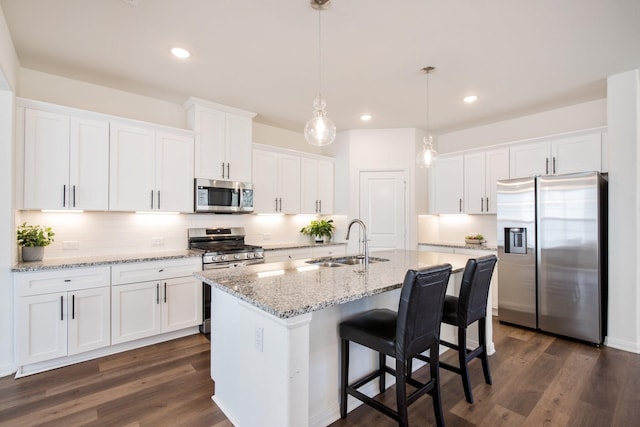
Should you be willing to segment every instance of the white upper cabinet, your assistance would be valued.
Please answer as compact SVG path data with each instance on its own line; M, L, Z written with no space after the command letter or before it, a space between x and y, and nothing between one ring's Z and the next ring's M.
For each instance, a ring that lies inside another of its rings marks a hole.
M301 159L301 213L306 214L321 214L328 215L333 213L334 162L332 160L303 157Z
M256 114L194 98L190 98L185 105L187 111L188 127L196 132L195 145L195 177L198 178L252 182L252 119Z
M563 174L590 171L601 171L602 165L602 132L590 132L577 135L558 137L548 140L523 144L516 144L510 147L510 178L518 178L541 175Z
M109 121L94 120L57 113L26 108L24 130L24 178L23 209L62 209L107 210L108 206L109 140Z
M110 138L110 177L109 210L118 211L193 212L193 182L194 176L193 167L193 136L161 130L157 131L150 128L112 122Z
M509 148L500 148L484 151L472 152L464 154L464 212L468 214L491 214L496 213L496 194L497 188L495 183L499 180L509 178Z
M455 214L463 212L463 193L464 187L463 157L462 153L453 155L441 155L437 159L431 166L429 175L430 179L430 213L435 214Z
M296 214L300 213L300 204L301 200L300 191L300 157L293 154L253 148L253 155L254 203L254 208L257 213L275 213Z

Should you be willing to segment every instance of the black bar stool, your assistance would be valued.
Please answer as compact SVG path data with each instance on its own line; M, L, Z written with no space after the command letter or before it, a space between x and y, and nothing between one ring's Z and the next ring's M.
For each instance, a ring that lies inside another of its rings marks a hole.
M451 270L449 263L422 270L408 270L405 276L397 313L387 309L376 309L365 312L343 322L339 326L342 353L341 362L341 399L340 406L341 418L345 418L347 413L347 394L351 395L395 420L402 426L408 426L408 416L407 407L425 393L429 393L432 397L437 426L444 426L439 385L438 352L440 327L445 293ZM349 355L349 341L358 343L379 352L379 366L377 370L350 385L348 383ZM379 389L381 393L385 390L385 373L395 375L396 382L397 411L361 393L358 388L379 377ZM406 371L407 363L413 357L429 349L433 356L430 365L430 379L425 384L411 378L411 372ZM386 365L386 355L395 358L396 362L395 370ZM407 396L406 383L418 389Z
M444 362L439 362L442 368L461 375L466 401L473 404L473 397L470 383L468 367L469 362L476 358L481 359L485 381L488 385L492 383L486 350L486 314L489 289L492 276L497 259L496 255L488 255L474 259L469 259L466 264L458 297L446 295L443 310L442 322L448 324L456 326L458 330L458 345L441 340L441 344L458 352L459 366L450 365ZM466 349L467 328L478 320L478 347L472 350ZM429 362L429 356L419 355L415 358Z

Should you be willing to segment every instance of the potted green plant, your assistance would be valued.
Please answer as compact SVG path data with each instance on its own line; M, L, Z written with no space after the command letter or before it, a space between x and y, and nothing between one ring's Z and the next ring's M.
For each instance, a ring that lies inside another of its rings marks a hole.
M309 225L304 227L299 231L302 233L313 237L316 243L328 242L331 238L335 229L332 218L328 220L324 219L317 220L312 220Z
M24 222L17 228L17 241L22 249L22 260L26 262L35 261L39 261L43 260L44 248L53 242L55 234L50 227L35 225L28 225Z

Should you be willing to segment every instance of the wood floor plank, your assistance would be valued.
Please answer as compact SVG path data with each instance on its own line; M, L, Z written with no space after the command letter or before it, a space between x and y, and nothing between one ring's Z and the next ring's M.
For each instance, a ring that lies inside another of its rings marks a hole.
M472 361L470 368L475 404L467 404L459 376L441 369L441 388L445 422L448 427L539 426L563 427L608 426L625 427L636 425L640 415L640 355L628 353L605 347L599 348L533 331L500 324L494 320L494 340L497 352L489 358L494 385L485 384L479 361ZM233 427L210 398L215 388L209 373L209 342L202 335L196 335L19 379L0 378L0 426L46 426L205 427ZM397 423L367 406L363 405L330 426L392 427ZM433 426L435 422L430 396L424 396L409 408L410 426ZM395 387L377 398L391 405L395 403ZM442 358L456 364L456 356L449 350ZM425 367L416 373L417 379L424 379L428 373Z

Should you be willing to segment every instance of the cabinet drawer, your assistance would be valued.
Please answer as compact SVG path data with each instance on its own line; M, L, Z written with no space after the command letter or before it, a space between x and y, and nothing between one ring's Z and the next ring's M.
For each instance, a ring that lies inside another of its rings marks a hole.
M312 257L315 258L334 256L342 256L346 254L346 245L331 245L333 246L313 247L312 250Z
M202 270L202 258L192 258L134 263L121 264L112 266L112 285L116 285L139 282L159 280L178 277L191 276L193 272Z
M33 272L15 273L14 278L17 296L26 296L68 291L101 287L110 285L110 269L107 265L103 267L96 267L53 270Z

